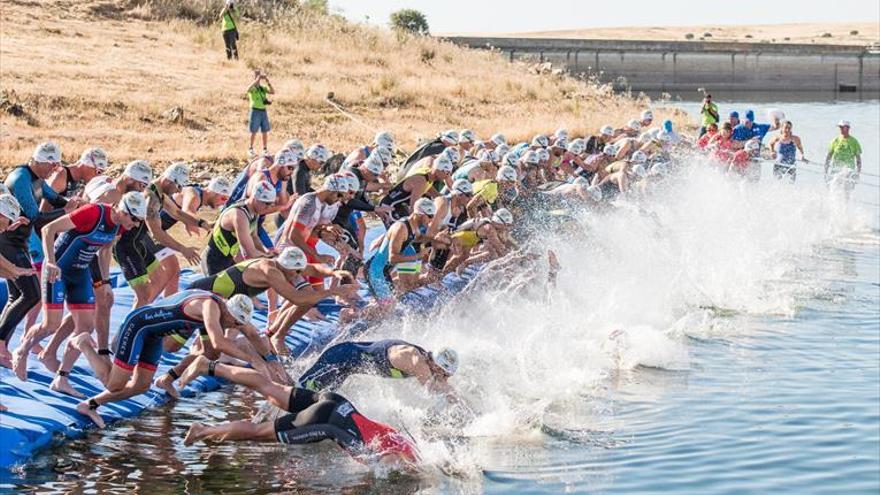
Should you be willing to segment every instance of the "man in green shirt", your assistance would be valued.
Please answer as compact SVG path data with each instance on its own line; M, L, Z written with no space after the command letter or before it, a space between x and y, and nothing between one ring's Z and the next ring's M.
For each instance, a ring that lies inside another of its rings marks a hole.
M227 0L223 9L220 14L222 32L226 50L227 59L238 59L237 42L239 35L237 28L237 22L239 18L239 12L235 6L233 0Z
M847 194L852 190L858 181L861 170L861 155L862 151L859 142L850 133L851 122L842 119L838 124L840 134L830 144L824 167L826 181L833 182L836 177L843 180ZM829 175L829 167L831 167L831 175Z
M712 100L711 94L706 94L704 98L701 110L702 124L700 132L700 136L704 135L709 125L718 123L720 119L717 105Z
M267 99L267 94L275 94L274 88L267 77L259 68L254 71L254 80L247 89L247 93L250 103L249 127L250 135L250 141L248 154L250 158L255 157L253 149L255 137L257 132L261 133L263 147L262 152L263 156L267 154L267 137L271 127L268 117L266 108L271 102ZM261 83L266 82L266 87Z

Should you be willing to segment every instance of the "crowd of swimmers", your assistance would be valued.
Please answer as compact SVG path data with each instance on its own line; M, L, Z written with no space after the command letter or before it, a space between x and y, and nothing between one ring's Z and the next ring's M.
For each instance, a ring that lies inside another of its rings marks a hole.
M648 196L681 168L680 154L702 153L710 163L735 177L758 180L762 151L774 161L774 175L794 182L797 158L804 159L802 142L779 114L770 125L755 123L753 113L708 125L703 135L691 139L675 131L671 121L655 124L651 109L621 126L605 125L595 135L575 136L563 129L512 144L500 132L480 139L472 130L446 130L408 155L401 155L391 132L378 132L370 143L352 151L333 166L328 147L292 139L274 154L251 159L236 178L214 177L202 184L193 183L191 165L175 161L159 171L145 160L132 160L116 178L108 175L108 155L99 148L87 149L75 163L63 165L60 147L51 141L38 145L27 162L9 171L0 199L0 276L6 278L9 296L0 318L0 364L27 381L29 359L37 359L55 375L50 389L82 399L75 409L102 428L100 407L144 393L154 385L176 398L179 389L200 375L213 375L252 389L287 413L270 422L239 421L210 426L194 422L184 440L188 444L200 441L271 441L296 444L331 439L356 459L414 466L420 457L413 440L392 427L367 418L337 392L350 375L367 373L393 378L411 377L452 404L463 400L448 382L459 368L459 356L451 347L432 351L402 340L361 341L345 339L325 350L298 379L291 379L278 357L290 354L284 339L297 320L322 317L315 305L329 298L341 305L340 322L380 322L394 315L400 295L481 263L502 270L521 270L537 257L527 241L536 230L568 228L572 209L610 209L621 195L636 200ZM861 151L849 133L850 123L840 122L841 136L830 146L825 171L845 173L848 181L857 180ZM109 272L114 259L135 298L121 326L109 328L114 301ZM70 381L73 365L82 354L106 390L87 398ZM155 377L161 355L182 349L192 339L189 352L164 374ZM182 260L198 268L201 275L182 289L179 278ZM384 233L369 243L367 221L385 225ZM267 323L259 329L252 321L256 306L267 311ZM13 332L24 322L24 332L16 348L9 347ZM558 264L550 251L548 282L554 282ZM339 255L321 254L319 240ZM369 289L368 301L358 297L362 285ZM765 134L778 130L764 147Z

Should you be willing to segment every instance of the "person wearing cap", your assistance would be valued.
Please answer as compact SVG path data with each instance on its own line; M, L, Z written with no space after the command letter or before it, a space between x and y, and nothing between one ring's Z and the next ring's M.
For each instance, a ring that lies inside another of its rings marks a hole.
M444 275L454 270L460 275L466 267L474 263L489 261L500 258L508 252L508 247L513 247L506 235L514 220L512 214L505 208L500 208L489 217L470 220L464 223L451 235L452 241L452 255L443 270Z
M515 195L518 182L518 175L515 168L508 165L504 165L498 169L496 176L492 179L488 180L479 181L473 184L474 195L466 207L469 217L476 219L481 211L485 216L489 216L493 207L498 203L499 198L505 198L501 201L505 201L511 195Z
M755 123L755 116L753 110L746 110L744 121L734 127L732 137L735 149L741 149L748 140L757 139L760 143L763 139L770 130L777 130L781 123L777 120L772 124L763 124Z
M615 196L619 193L624 193L628 191L630 181L645 176L645 164L647 161L647 157L645 153L637 150L629 159L621 160L617 160L600 169L593 179L592 184L600 189L603 198L610 198Z
M458 180L464 179L472 183L479 181L493 178L497 173L497 164L501 161L494 150L486 149L479 152L476 158L465 161L462 166L455 170L452 176L453 183Z
M712 94L705 94L700 111L701 120L700 137L702 137L707 131L710 125L715 124L716 128L720 120L720 116L717 104L712 101Z
M851 124L848 120L841 120L838 124L840 134L832 140L829 146L824 165L824 172L826 181L830 181L832 177L843 176L845 188L848 195L858 182L862 166L861 154L862 150L859 141L850 134Z
M738 112L739 111L731 111L728 118L728 122L731 126L731 128L734 128L740 124L740 116Z
M424 196L431 198L436 197L439 193L435 187L435 183L445 183L450 180L454 165L448 153L444 152L434 157L428 157L410 169L402 179L381 198L380 205L391 207L393 211L383 219L387 227L395 221L405 217L412 211L416 202ZM447 185L451 186L451 182Z
M348 154L344 160L341 168L346 168L355 167L359 165L378 149L382 148L393 154L394 146L394 136L388 131L383 131L376 134L372 144L359 147Z
M226 54L228 60L238 60L238 56L237 41L239 37L239 32L237 28L237 24L240 19L240 14L235 5L233 0L226 0L223 8L220 13L219 17L221 21L221 30L225 46Z
M90 269L90 265L100 251L109 249L120 233L132 229L143 220L146 210L146 202L141 192L127 193L116 207L108 204L87 204L51 222L42 228L42 240L45 258L42 270L43 294L43 318L40 324L28 328L20 344L12 354L12 363L15 374L23 381L27 381L27 361L32 347L57 330L61 325L65 302L73 320L74 333L91 334L95 327L95 298ZM53 390L73 395L80 394L67 382L67 376L77 356L73 351L66 352L57 375L49 387Z
M188 446L200 441L222 442L235 441L276 442L297 445L332 440L355 460L368 465L381 466L385 469L412 469L419 461L418 450L414 444L392 427L366 418L343 396L330 392L316 392L268 380L256 371L229 365L199 357L187 370L180 380L187 383L201 375L218 377L235 384L245 386L261 395L273 405L289 413L275 419L256 423L249 419L229 422L211 426L196 422L192 423L184 439L184 445Z
M85 185L95 177L104 173L108 165L106 153L101 148L91 148L84 151L76 163L68 166L62 165L56 169L47 180L50 187L63 197L70 198L81 195Z
M584 153L588 156L601 152L605 145L612 141L615 137L615 130L613 126L609 125L605 125L600 129L598 134L590 136L586 139Z
M701 150L707 150L709 144L712 140L719 132L719 128L717 123L711 123L706 125L703 131L697 142L697 148Z
M215 222L206 247L201 255L200 266L204 275L212 275L218 273L235 264L237 260L251 259L263 256L266 252L257 232L257 223L259 216L275 206L276 196L274 187L270 183L260 182L245 198L223 208Z
M318 254L317 246L322 230L328 229L337 236L341 235L338 227L331 225L338 212L341 203L350 195L349 182L341 176L335 174L326 177L322 187L316 191L305 194L297 198L287 219L279 230L276 245L280 248L291 246L296 246L304 252L309 263L321 263L333 265L335 261L334 256ZM314 289L323 288L323 278L310 275L307 279Z
M590 155L585 158L577 171L577 175L585 178L592 182L605 178L605 167L617 159L618 153L618 149L616 144L609 143L605 145L600 152Z
M205 349L211 349L249 364L264 380L286 376L268 342L250 322L254 304L247 296L237 295L227 300L213 293L195 289L180 292L169 298L131 310L120 327L114 352L114 360L111 365L99 357L87 335L77 337L71 343L85 355L106 390L77 404L76 411L90 418L101 429L105 424L98 411L100 406L119 401L145 393L150 389L160 359L164 351L177 351L193 334L198 334ZM230 335L237 331L244 335L253 350L239 347Z
M639 121L642 130L646 129L651 126L654 119L653 110L647 109L641 112Z
M433 157L440 154L448 147L453 147L458 144L459 136L456 130L448 130L441 133L434 139L426 142L414 151L404 162L400 167L399 176L400 179L407 177L411 169L416 166L425 166L424 158ZM454 167L458 163L453 163Z
M218 209L224 206L227 202L232 189L231 184L227 178L220 176L211 179L206 188L196 184L188 185L181 187L179 192L169 196L169 200L183 212L198 220L196 225L183 223L189 235L201 235L200 228L209 230L213 228L213 224L198 217L199 210L203 207ZM179 291L179 277L181 268L175 252L170 248L158 245L159 250L155 256L160 262L162 268L167 277L167 283L162 291L163 295L167 297ZM181 221L164 208L160 212L161 229L166 232Z
M417 263L426 260L431 251L425 242L430 240L424 235L436 211L433 200L421 197L416 203L411 214L392 223L383 236L378 239L380 245L366 262L364 267L367 285L374 299L369 305L356 313L357 317L366 320L376 319L391 312L396 304L395 296L399 289L392 278L392 269L402 263ZM354 320L355 314L354 310L347 309L340 312L340 321L347 322ZM420 242L421 251L416 251L413 245ZM417 278L421 270L420 264L415 274Z
M248 153L248 157L254 157L254 143L257 133L260 132L262 141L262 155L268 154L267 148L268 134L271 128L267 112L267 105L271 104L267 97L270 94L275 94L274 88L266 75L259 69L255 69L253 73L254 77L253 81L248 87L246 91L250 104L249 124L250 137ZM262 82L266 83L265 87Z
M307 370L298 379L298 386L314 391L337 391L350 376L358 374L375 375L391 378L406 378L413 377L431 392L454 396L448 380L457 371L459 363L458 354L453 349L443 348L435 354L415 344L396 339L390 339L371 342L343 342L327 348Z
M156 256L166 247L183 255L186 260L193 264L199 264L199 249L183 244L163 229L160 213L163 209L171 216L189 226L210 230L210 224L180 209L171 197L189 182L189 167L181 162L170 164L161 175L151 181L144 192L147 208L145 219L134 228L124 231L113 247L113 256L120 267L124 277L135 294L133 305L134 309L147 304L160 295L167 285L170 275L161 269L161 260Z
M640 121L636 119L632 119L626 124L622 127L616 130L614 137L609 141L612 143L616 142L616 141L625 137L638 137L641 127Z
M774 161L773 175L777 179L787 178L792 183L796 181L797 168L796 164L798 150L800 153L800 161L806 161L804 150L800 137L792 133L793 125L791 121L785 120L782 124L781 132L777 135L769 142L768 146L772 152L772 157Z
M46 142L37 146L28 162L13 169L4 181L10 193L17 201L25 221L19 222L15 227L0 233L0 255L18 267L26 270L33 267L28 245L32 232L37 231L44 225L78 208L82 203L80 199L67 200L56 193L45 181L61 162L61 149L56 143ZM40 283L37 275L23 275L8 281L8 299L0 318L0 355L6 355L9 342L16 328L40 301ZM55 208L50 211L40 211L40 202L45 199ZM0 365L9 364L0 358Z
M757 138L747 141L743 148L732 153L728 161L727 170L729 174L745 178L752 182L756 182L760 180L761 170L760 158L761 144Z
M295 247L286 247L274 258L258 258L241 262L217 274L202 277L192 281L188 289L198 289L211 292L227 299L239 294L253 298L271 289L297 307L311 308L324 299L338 296L346 299L354 297L358 288L357 284L340 285L329 289L309 290L304 276L338 277L342 278L350 275L319 264L307 264L304 252ZM196 357L205 351L194 346L185 358L154 383L175 398L179 395L173 384ZM296 321L284 322L280 325L270 324L266 330L274 350L279 355L290 354L284 342L288 330ZM220 357L213 353L212 358Z
M452 189L445 194L434 199L436 213L427 230L426 237L432 239L432 251L429 260L429 266L432 276L428 281L436 281L444 268L451 253L450 247L452 243L451 234L461 225L468 220L467 204L473 196L473 185L465 179L459 179L454 182Z
M598 202L602 199L601 191L598 186L592 186L588 180L582 177L577 177L573 182L560 184L547 191L542 191L542 198L545 202L547 209L564 209L575 208Z
M470 129L462 129L459 133L458 146L462 159L469 158L473 158L473 151L476 139L474 131Z
M11 194L5 192L0 195L0 234L9 230L13 230L22 222L27 220L20 216L21 210L19 203ZM4 257L0 255L0 278L11 279L15 279L19 277L34 274L34 268L25 268L19 267ZM7 353L3 352L0 356L0 360L8 357Z

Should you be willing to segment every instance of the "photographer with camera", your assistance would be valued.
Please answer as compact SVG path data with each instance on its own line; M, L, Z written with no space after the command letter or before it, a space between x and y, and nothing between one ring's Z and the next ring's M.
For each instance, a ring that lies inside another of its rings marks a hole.
M250 141L248 154L249 158L253 158L255 154L253 149L255 137L257 132L261 132L262 136L262 154L267 155L267 137L271 127L268 117L266 107L272 103L267 99L267 94L275 94L274 88L266 75L259 69L254 69L254 79L247 91L251 106L249 118ZM266 83L265 87L262 82Z
M227 0L224 7L220 13L221 27L226 51L227 59L238 59L237 42L239 35L237 27L237 21L240 17L239 11L235 6L233 0Z

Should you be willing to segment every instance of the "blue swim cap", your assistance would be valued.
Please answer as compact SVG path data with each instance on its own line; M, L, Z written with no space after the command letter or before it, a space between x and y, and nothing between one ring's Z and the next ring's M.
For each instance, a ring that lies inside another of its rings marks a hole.
M747 110L745 114L745 118L750 121L754 122L754 118L755 116L753 110Z
M739 117L739 115L737 111L732 111L731 113L730 111L729 117L736 118L738 119Z
M663 123L663 128L668 132L673 132L673 124L671 120L665 120Z

